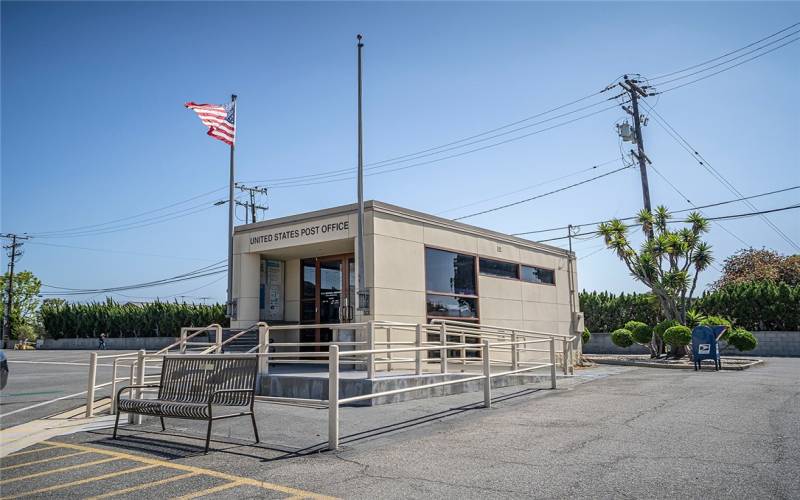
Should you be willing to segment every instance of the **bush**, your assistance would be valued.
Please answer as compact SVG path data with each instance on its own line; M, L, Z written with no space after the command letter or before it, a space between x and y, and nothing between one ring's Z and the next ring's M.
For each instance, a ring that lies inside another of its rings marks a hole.
M630 346L634 343L633 336L632 332L623 328L624 329L618 329L612 332L611 337L612 342L619 347L626 348Z
M635 293L629 294L624 293L617 295L606 292L591 292L583 291L580 295L580 309L584 312L586 327L593 332L610 332L626 322L632 320L642 321L652 325L664 319L657 298L650 293L640 294Z
M729 328L733 327L731 321L723 317L719 316L712 315L705 317L701 322L700 320L700 325L709 326L726 326Z
M783 283L765 282L751 282L729 285L713 292L706 292L695 302L694 307L699 311L708 315L722 315L733 320L736 325L752 331L800 331L800 298L800 286Z
M686 314L685 322L687 327L693 328L701 324L701 322L705 320L706 316L699 312L695 310L689 310Z
M582 334L582 341L583 345L584 345L588 344L591 339L591 334L589 330L585 328Z
M663 340L665 331L669 328L673 326L678 326L681 324L676 320L665 320L658 323L653 329L653 334L657 337Z
M691 329L682 325L678 325L667 328L664 333L664 342L673 347L685 346L691 344Z
M632 337L635 342L641 344L647 344L651 342L652 338L652 328L643 322L635 321L630 321L626 323L624 328L632 333Z
M13 329L14 337L20 341L27 341L31 343L35 342L37 335L34 326L24 323L22 324L15 325Z
M740 351L749 351L754 349L757 345L757 340L751 332L741 328L735 328L727 337L726 342Z

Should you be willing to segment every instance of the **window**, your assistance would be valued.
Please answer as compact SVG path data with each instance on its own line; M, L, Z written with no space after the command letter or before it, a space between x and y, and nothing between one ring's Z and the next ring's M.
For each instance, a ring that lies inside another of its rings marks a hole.
M426 247L426 289L430 292L435 292L458 295L465 295L476 296L475 257Z
M522 274L522 280L532 283L550 284L555 285L555 274L554 270L535 267L525 266L521 266Z
M427 312L428 316L453 318L475 318L478 316L477 305L477 298L449 296L447 295L427 294Z
M518 265L514 263L500 261L484 258L479 258L479 264L480 274L490 276L518 279Z

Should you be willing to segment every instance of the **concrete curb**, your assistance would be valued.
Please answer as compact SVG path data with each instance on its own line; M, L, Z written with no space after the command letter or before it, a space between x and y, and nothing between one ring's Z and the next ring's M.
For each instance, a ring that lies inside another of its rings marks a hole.
M644 360L636 359L625 360L618 357L606 357L598 355L585 355L587 359L598 364L645 367L649 368L694 370L693 364L688 360L684 363L680 363L668 364ZM741 371L764 363L762 359L736 358L736 360L745 362L740 364L730 364L730 358L728 359L729 363L726 365L726 358L722 358L722 370L727 371ZM702 365L704 367L709 365Z

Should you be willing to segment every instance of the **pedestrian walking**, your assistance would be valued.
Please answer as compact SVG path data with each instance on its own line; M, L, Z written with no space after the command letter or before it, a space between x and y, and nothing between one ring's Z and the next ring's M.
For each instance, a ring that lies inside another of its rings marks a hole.
M99 339L99 349L102 350L107 350L106 335L105 333L101 333Z

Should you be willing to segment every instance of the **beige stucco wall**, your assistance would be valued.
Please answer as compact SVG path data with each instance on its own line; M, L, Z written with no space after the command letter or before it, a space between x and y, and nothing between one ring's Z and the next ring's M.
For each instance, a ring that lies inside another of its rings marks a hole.
M425 247L430 246L478 256L498 259L555 270L556 285L536 284L517 280L478 275L479 312L482 323L500 326L568 334L570 322L569 287L566 252L536 250L506 241L473 234L453 228L443 228L418 220L413 220L387 213L376 212L374 222L374 244L377 251L373 256L375 274L373 306L376 319L418 323L426 321L425 288ZM577 298L577 277L574 286Z
M356 316L356 321L370 319L416 323L426 323L425 278L425 247L430 246L480 256L554 269L556 277L556 286L478 275L479 311L482 323L524 329L568 334L570 322L569 289L566 252L550 247L540 247L471 227L377 207L374 211L368 206L365 221L366 283L371 293L371 317ZM259 263L262 256L283 260L285 264L285 321L298 321L300 309L300 259L358 251L354 242L356 234L356 215L354 207L340 207L316 214L293 217L286 220L252 225L236 235L234 247L234 296L238 301L238 319L233 326L247 326L258 321ZM320 231L287 239L264 241L264 236L339 223L347 221L348 229L324 234ZM577 277L574 286L577 304Z

